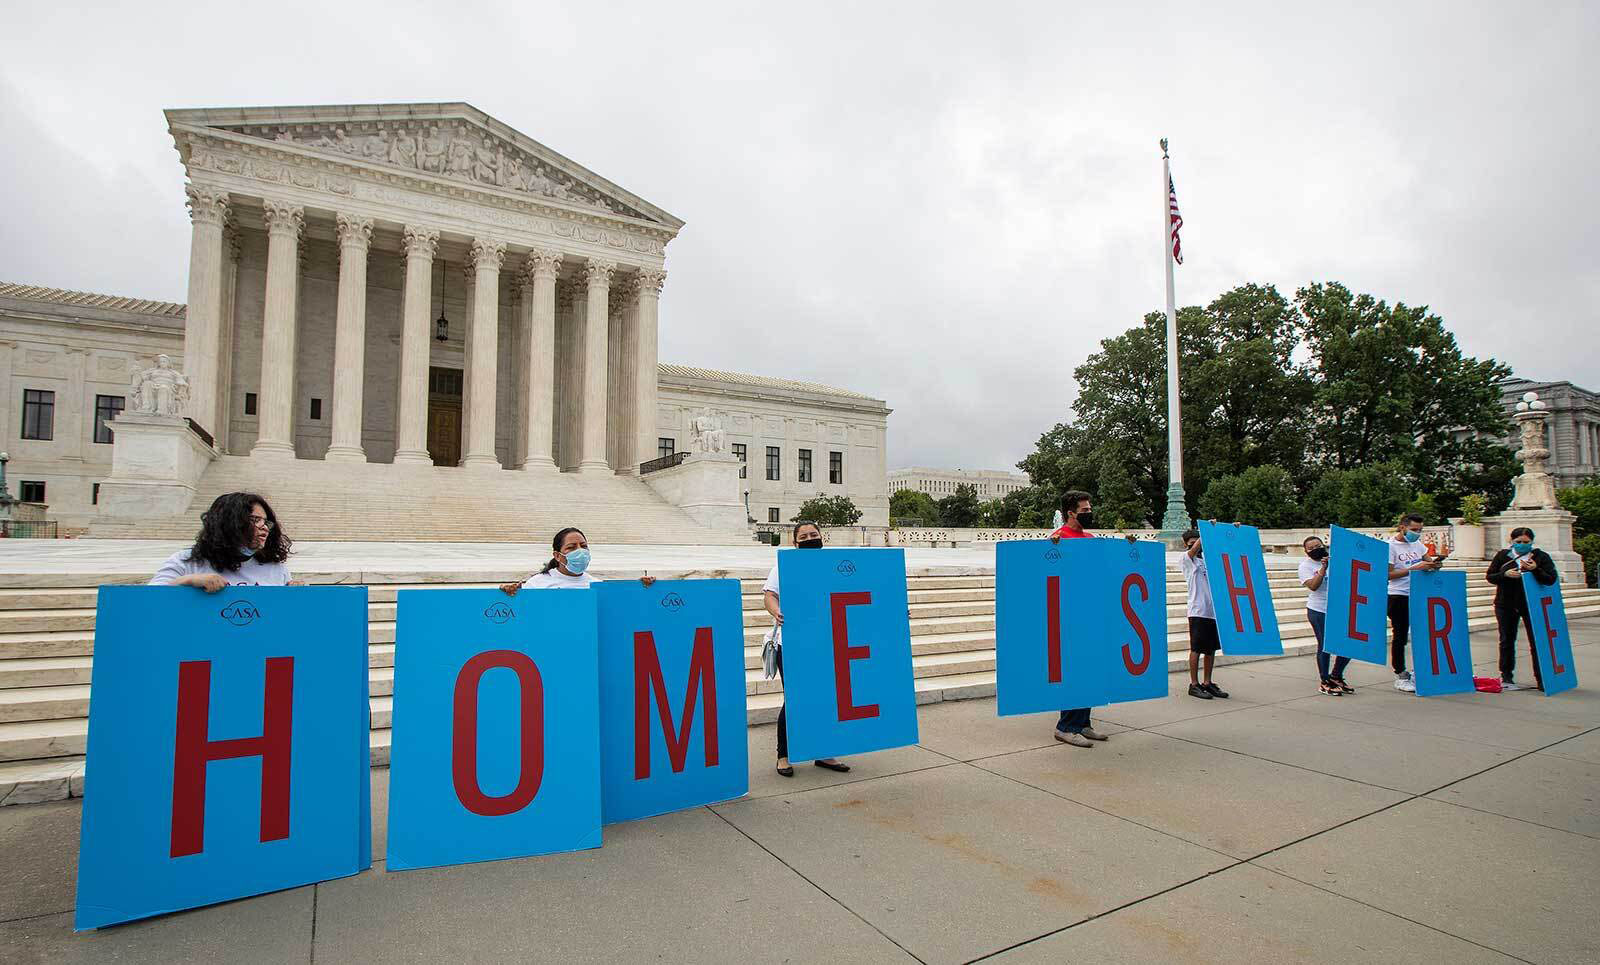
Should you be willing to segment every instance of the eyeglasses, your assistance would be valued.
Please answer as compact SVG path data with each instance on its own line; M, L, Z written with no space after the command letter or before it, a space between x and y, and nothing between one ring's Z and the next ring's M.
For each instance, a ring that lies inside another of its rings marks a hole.
M251 515L249 518L251 525L258 528L263 528L270 533L276 528L276 524L262 516Z

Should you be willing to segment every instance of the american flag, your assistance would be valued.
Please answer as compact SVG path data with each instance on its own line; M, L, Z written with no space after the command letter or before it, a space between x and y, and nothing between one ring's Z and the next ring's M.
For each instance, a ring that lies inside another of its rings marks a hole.
M1181 265L1183 261L1179 231L1183 224L1183 220L1177 203L1174 184L1169 174L1169 216L1172 252L1173 257L1176 263Z

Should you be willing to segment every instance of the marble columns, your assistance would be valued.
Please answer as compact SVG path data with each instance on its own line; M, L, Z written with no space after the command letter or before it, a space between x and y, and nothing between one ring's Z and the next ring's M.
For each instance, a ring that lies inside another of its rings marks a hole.
M562 259L558 252L535 248L527 257L524 269L525 280L522 311L526 314L524 372L529 386L522 417L525 440L523 469L527 471L554 472L558 469L553 458L555 378L555 339L556 281Z
M259 406L259 435L251 455L294 455L293 416L295 373L299 241L304 223L302 206L268 200L264 204L264 215L268 232L268 249L263 327L262 370Z
M665 271L641 269L633 276L634 300L626 336L629 350L627 368L632 383L625 383L625 391L631 391L634 440L633 457L620 471L637 474L639 464L656 457L658 392L658 322L660 294L665 280Z
M581 456L578 471L588 473L612 472L607 457L607 400L608 328L609 322L608 297L610 282L616 266L613 262L590 260L585 269L587 293L586 317L583 329L583 395L580 438Z
M330 461L365 462L366 456L362 443L363 404L368 252L373 228L372 219L341 214L337 215L340 261L336 313L333 403L331 444L324 458Z
M402 313L402 333L395 463L431 465L432 459L426 444L429 365L431 353L430 330L432 266L439 235L438 231L409 225L404 228L405 276Z
M219 368L221 358L223 312L224 226L228 213L229 196L225 191L189 183L185 188L192 224L191 251L188 285L188 307L184 335L184 372L191 386L186 414L206 431L215 434L219 431L220 393L226 390L220 385Z
M470 385L466 415L466 450L461 465L468 467L500 468L495 446L496 382L498 342L499 276L506 247L504 243L480 239L473 242L470 255L474 271L474 291L467 349L465 378Z

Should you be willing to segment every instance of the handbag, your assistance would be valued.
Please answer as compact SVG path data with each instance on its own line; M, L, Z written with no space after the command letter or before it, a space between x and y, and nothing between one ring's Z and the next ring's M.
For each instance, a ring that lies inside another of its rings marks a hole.
M771 679L776 676L778 668L778 657L781 645L778 626L772 626L763 637L762 661L765 679Z

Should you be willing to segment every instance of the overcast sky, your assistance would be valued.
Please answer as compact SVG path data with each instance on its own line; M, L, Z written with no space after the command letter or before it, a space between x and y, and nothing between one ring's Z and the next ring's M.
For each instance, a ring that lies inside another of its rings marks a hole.
M881 396L890 404L889 464L1009 469L1067 410L1076 390L1069 373L1100 343L1162 306L1160 136L1171 138L1187 263L1177 270L1179 304L1204 303L1235 284L1331 281L1439 311L1471 354L1501 358L1521 375L1600 388L1600 269L1596 268L1597 128L1591 60L1600 29L1600 4L1335 4L1300 13L1287 4L919 3L704 4L361 3L33 5L6 13L6 57L0 64L1 155L0 280L184 301L189 238L179 167L162 108L463 100L688 221L669 249L660 336L663 361L821 381Z

